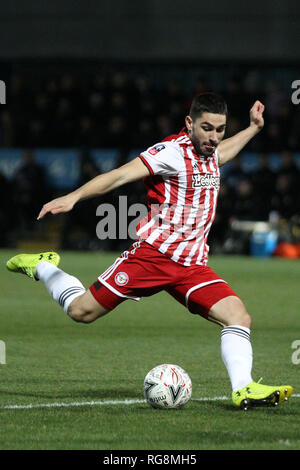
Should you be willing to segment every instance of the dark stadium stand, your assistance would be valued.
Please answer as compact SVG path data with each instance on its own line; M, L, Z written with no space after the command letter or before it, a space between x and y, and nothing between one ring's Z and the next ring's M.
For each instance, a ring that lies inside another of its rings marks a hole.
M238 158L222 168L222 184L219 200L219 208L210 238L212 252L250 252L249 231L236 242L233 227L234 221L277 221L281 223L280 238L286 241L298 242L299 212L300 141L298 132L300 117L299 109L291 101L285 85L287 75L294 76L293 68L284 68L284 78L277 67L266 67L261 70L249 66L230 70L223 66L188 66L183 80L181 67L137 66L102 66L87 64L83 71L73 64L57 69L53 63L42 68L34 64L14 66L8 81L9 105L0 109L0 169L2 188L13 185L16 196L13 201L16 216L11 219L5 198L1 198L1 219L9 221L1 235L0 243L4 246L17 244L24 246L36 242L75 249L100 249L108 246L96 239L95 227L97 222L95 211L100 201L90 205L89 216L81 219L76 210L72 216L47 221L47 236L41 241L41 224L35 223L35 216L40 206L50 198L72 189L100 172L105 172L134 158L142 150L181 129L193 95L200 92L215 90L223 94L229 104L229 114L226 138L247 126L250 107L257 98L265 103L265 127L262 133L252 140ZM144 201L143 185L134 184L123 190L123 194L131 195L131 200ZM124 242L115 240L108 245L112 249L123 247ZM74 227L74 236L66 236L65 225Z

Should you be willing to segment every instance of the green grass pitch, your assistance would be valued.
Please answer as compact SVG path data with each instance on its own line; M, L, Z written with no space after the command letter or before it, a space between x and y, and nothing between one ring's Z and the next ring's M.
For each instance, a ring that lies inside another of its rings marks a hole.
M5 261L16 252L1 250L0 255L1 266L0 275L1 294L0 339L6 344L6 364L0 364L0 449L96 449L100 450L135 449L151 450L258 449L300 449L300 364L294 364L292 342L300 340L299 297L300 261L273 259L256 259L244 257L211 257L210 266L229 283L244 301L253 318L252 341L254 351L253 380L263 377L263 383L274 385L284 383L294 386L294 396L287 402L277 408L257 408L244 412L231 406L229 379L220 355L220 327L191 314L165 292L139 302L126 301L108 315L89 325L72 322L55 302L51 300L43 284L34 282L24 276L11 274L5 269ZM155 410L143 401L143 381L146 374L152 367L165 362L177 363L190 374L193 384L193 399L181 410ZM113 253L66 253L61 253L61 268L79 278L87 288L113 261L117 255Z

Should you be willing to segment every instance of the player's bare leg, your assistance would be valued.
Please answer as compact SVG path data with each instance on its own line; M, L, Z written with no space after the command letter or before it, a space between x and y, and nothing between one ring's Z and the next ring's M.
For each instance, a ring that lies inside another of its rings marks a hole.
M68 308L67 313L74 321L79 322L86 323L90 323L110 312L112 310L108 310L97 302L89 290L83 294L73 300L70 304Z
M35 274L36 278L44 282L45 285L52 298L58 302L64 310L74 321L84 323L90 323L109 312L109 311L97 302L89 290L85 289L80 280L56 267L46 261L37 263Z
M85 323L90 323L111 311L105 308L97 302L89 290L87 291L79 279L65 272L58 268L60 258L58 254L54 252L47 252L45 253L16 255L7 262L7 269L12 272L25 274L32 279L41 280L44 284L52 298L55 300L74 321Z
M215 304L212 307L209 312L208 319L219 324L224 327L232 325L240 325L244 327L251 328L251 317L247 311L245 306L242 301L238 297L234 296L229 296L220 300Z

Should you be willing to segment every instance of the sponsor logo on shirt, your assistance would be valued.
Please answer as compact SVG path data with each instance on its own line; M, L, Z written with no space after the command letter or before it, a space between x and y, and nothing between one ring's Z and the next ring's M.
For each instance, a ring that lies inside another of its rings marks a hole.
M202 175L198 173L199 174L194 174L192 175L193 179L193 188L202 187L210 188L214 188L218 189L220 185L220 177L215 175L211 174Z

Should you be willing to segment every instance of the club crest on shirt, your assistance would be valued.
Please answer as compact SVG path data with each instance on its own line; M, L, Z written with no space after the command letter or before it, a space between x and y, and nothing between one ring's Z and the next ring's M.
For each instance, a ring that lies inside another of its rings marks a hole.
M116 284L119 286L123 286L127 284L129 280L129 277L127 273L123 272L120 272L116 274L114 279Z
M149 150L149 152L151 155L155 155L159 152L165 148L165 145L161 144L157 145L156 145Z
M213 174L208 174L204 175L199 173L192 175L193 179L193 188L201 187L210 188L214 188L219 189L220 183L220 177Z

